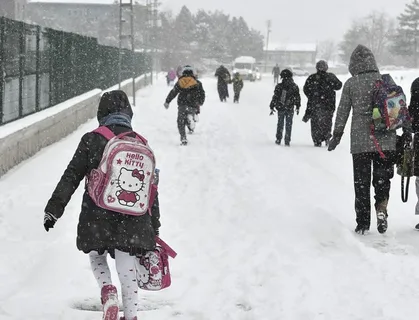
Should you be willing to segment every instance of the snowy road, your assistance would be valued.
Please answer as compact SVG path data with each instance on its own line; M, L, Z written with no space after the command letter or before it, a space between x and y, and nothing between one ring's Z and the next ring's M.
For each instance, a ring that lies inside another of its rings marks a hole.
M135 128L146 136L155 150L161 174L160 185L162 220L161 236L178 251L178 257L171 261L173 283L171 288L159 293L141 293L142 301L140 319L149 320L177 319L186 320L362 320L366 319L405 320L416 319L419 309L419 234L412 229L419 219L413 215L415 202L412 189L409 204L402 204L400 198L400 177L393 179L392 197L389 209L389 232L380 236L373 227L369 237L359 237L354 234L352 167L347 133L336 151L332 153L312 147L309 125L301 122L302 114L296 115L291 149L274 145L276 117L269 117L268 106L274 89L270 78L257 83L245 83L240 105L219 103L217 96L215 79L204 79L204 85L209 99L202 109L201 119L188 147L180 147L176 124L176 103L167 112L162 105L168 90L162 78L156 86L139 92L134 118ZM99 299L96 283L91 273L87 257L75 248L75 238L82 188L74 196L64 216L49 234L44 231L42 224L44 206L84 132L95 128L97 122L93 119L69 137L44 150L0 179L0 242L0 319L44 320L101 319L100 313L75 310L70 306L85 299ZM415 73L404 72L403 84L407 93ZM297 79L300 87L305 79Z

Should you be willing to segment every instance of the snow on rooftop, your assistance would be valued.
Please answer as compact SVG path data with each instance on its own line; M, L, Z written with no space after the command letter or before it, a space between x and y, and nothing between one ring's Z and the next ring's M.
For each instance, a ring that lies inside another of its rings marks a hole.
M236 57L235 62L246 63L255 63L255 58L248 56L242 56L237 58Z
M283 43L279 44L275 43L270 43L268 47L268 51L283 51L304 52L313 52L317 51L317 44L313 43ZM266 47L263 49L266 50Z
M65 4L114 4L116 0L30 0L29 3L46 3ZM125 2L129 3L129 0L125 0L122 2L126 3ZM119 0L118 0L118 2L119 4Z

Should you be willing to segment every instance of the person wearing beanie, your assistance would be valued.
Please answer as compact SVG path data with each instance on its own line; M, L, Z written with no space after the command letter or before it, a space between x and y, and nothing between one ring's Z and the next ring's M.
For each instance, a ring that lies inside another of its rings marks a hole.
M168 109L171 102L178 95L178 115L177 120L178 130L180 135L181 145L187 145L188 141L186 135L185 127L187 126L190 133L193 133L195 128L195 124L198 120L197 116L200 112L201 107L205 101L205 92L202 83L196 79L193 68L188 65L183 68L182 76L178 80L173 89L169 93L164 104L165 108Z
M372 107L373 95L377 81L382 81L382 77L379 71L374 55L370 49L362 45L358 45L350 56L349 71L352 76L345 82L336 117L333 135L328 147L328 151L333 151L340 144L347 122L352 110L352 119L350 139L350 147L353 160L353 169L355 196L356 232L363 235L369 232L371 221L371 180L375 191L375 208L377 220L377 229L379 233L386 233L388 226L388 213L387 209L390 194L391 180L394 175L394 166L396 151L396 130L389 130L375 134L375 141L371 137ZM384 154L383 158L376 147L377 142Z
M107 252L115 259L116 267L121 285L122 298L124 309L125 320L132 320L137 319L138 300L135 265L135 255L154 249L156 245L155 236L159 234L160 222L160 213L158 195L151 206L151 215L147 214L141 216L127 215L104 209L96 205L88 192L86 183L77 230L77 248L84 253L88 254L93 274L100 288L104 314L103 319L114 319L118 311L117 288L113 285L110 271L107 260ZM93 169L97 169L109 140L97 132L89 132L84 134L72 158L64 172L45 208L44 221L44 230L49 231L63 215L67 205L83 179L89 176ZM97 118L100 126L108 129L115 135L132 131L132 122L133 112L127 96L123 91L116 90L104 93L100 101L97 113Z
M309 76L304 86L303 90L308 99L306 111L302 121L307 122L311 120L311 134L313 142L316 147L321 147L324 141L327 146L332 135L331 134L333 122L333 117L336 107L336 91L342 89L342 82L332 73L328 73L328 65L326 61L322 60L319 60L316 65L317 72Z
M293 79L293 75L291 71L287 69L281 70L280 76L282 80L281 83L277 84L275 88L273 97L270 104L271 116L276 112L278 113L278 119L275 144L280 145L282 141L284 126L285 124L285 145L290 146L292 130L294 111L298 115L301 104L301 100L299 91L299 87L295 83Z

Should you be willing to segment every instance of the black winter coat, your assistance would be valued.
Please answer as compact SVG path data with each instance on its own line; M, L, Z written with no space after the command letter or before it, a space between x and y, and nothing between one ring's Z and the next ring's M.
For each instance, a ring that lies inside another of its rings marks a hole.
M93 251L102 253L106 250L112 253L116 249L134 254L155 248L155 235L160 226L159 202L157 197L152 208L152 218L148 215L138 216L131 216L105 210L95 205L93 201L85 190L82 203L78 226L77 239L77 248L86 253ZM82 180L94 169L98 168L107 140L99 134L90 132L85 134L82 138L74 155L46 206L45 211L51 213L58 218L62 216L65 208ZM108 127L117 135L132 130L128 127L112 125Z
M412 129L414 134L413 147L415 151L414 174L415 176L419 176L419 77L413 81L411 88L411 99L409 107L409 113L411 117L412 125Z
M179 78L179 79L172 90L171 90L166 99L166 102L169 103L178 95L178 105L181 106L197 107L203 105L205 101L205 92L203 88L202 83L193 76L183 76Z
M216 71L215 75L218 79L218 84L226 84L230 83L231 79L231 75L227 68L223 67L225 66L220 66Z
M328 110L334 112L336 107L336 90L340 90L342 87L342 83L334 74L325 72L324 71L320 71L315 74L313 74L307 79L303 89L305 94L308 99L307 109L306 114L309 115L317 105L319 105Z
M282 83L277 84L275 88L274 93L272 100L270 104L270 109L272 110L277 109L278 111L283 110L294 110L294 106L298 111L301 106L301 99L298 85L291 79L283 79Z

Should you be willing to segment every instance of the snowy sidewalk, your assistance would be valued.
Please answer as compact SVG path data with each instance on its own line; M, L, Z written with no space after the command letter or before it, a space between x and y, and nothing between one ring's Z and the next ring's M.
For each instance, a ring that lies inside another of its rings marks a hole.
M215 79L203 79L208 98L204 107L195 134L189 137L190 145L180 148L176 124L177 106L174 100L168 111L162 106L168 91L163 79L154 87L139 92L134 114L134 127L148 138L156 153L158 166L161 170L160 191L162 221L161 236L180 254L171 263L173 281L172 288L156 293L140 292L142 298L140 319L149 320L177 319L186 320L308 320L415 319L419 311L419 256L419 235L412 230L415 224L413 190L410 203L403 205L400 200L400 179L397 175L393 181L388 234L381 236L375 231L373 218L372 236L362 238L354 235L355 219L353 209L352 167L347 134L336 151L332 153L312 147L309 125L301 122L302 114L295 117L291 149L274 145L276 117L269 117L269 104L273 91L271 78L253 84L246 81L240 104L220 103L217 96ZM49 233L44 232L42 224L44 206L72 155L83 133L96 127L96 120L92 120L66 139L44 150L0 179L0 240L2 244L0 251L0 320L23 319L40 320L101 319L101 313L74 310L71 305L84 299L99 299L96 283L91 273L87 256L77 251L75 243L77 221L81 203L82 187L75 194L63 217ZM305 79L297 79L301 89ZM410 85L406 77L406 92Z

